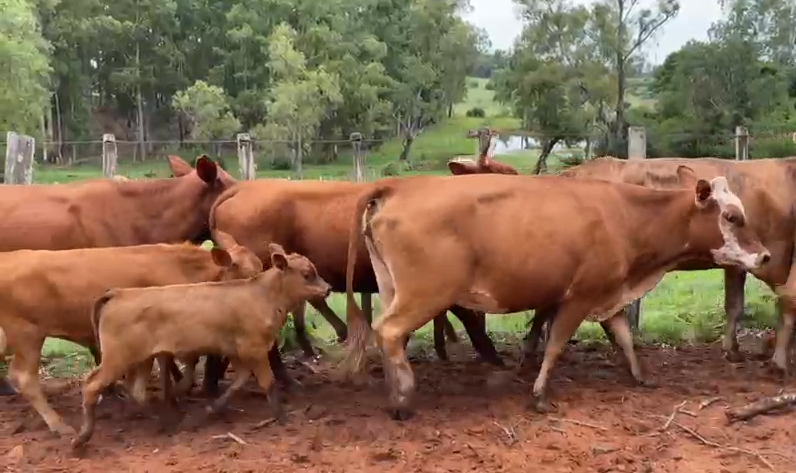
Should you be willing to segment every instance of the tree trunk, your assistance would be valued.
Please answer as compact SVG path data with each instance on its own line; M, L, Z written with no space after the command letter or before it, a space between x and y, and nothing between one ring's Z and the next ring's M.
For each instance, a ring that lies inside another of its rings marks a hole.
M617 38L615 54L616 58L617 88L617 94L615 108L614 135L618 144L622 142L625 128L624 123L624 106L625 84L625 54L624 50L626 34L626 29L625 6L624 1L617 1L618 13Z
M562 139L558 137L554 137L548 140L544 140L542 150L532 173L532 174L537 175L541 174L546 173L547 169L547 160L552 151L553 147Z
M59 94L57 91L54 95L54 102L55 124L57 132L57 148L56 155L59 162L63 163L63 138L65 134L64 132L62 114Z
M295 167L296 175L298 179L303 179L303 146L301 136L296 136L296 163Z
M146 152L144 142L144 126L143 107L143 103L140 80L140 46L137 42L136 47L136 72L138 81L137 82L136 98L137 106L137 117L138 141L137 146L139 150L142 163L146 158Z
M453 114L453 104L448 104L447 118L452 118Z
M414 135L410 132L406 132L404 138L403 143L403 147L400 155L399 160L403 162L407 162L409 158L409 154L414 141Z

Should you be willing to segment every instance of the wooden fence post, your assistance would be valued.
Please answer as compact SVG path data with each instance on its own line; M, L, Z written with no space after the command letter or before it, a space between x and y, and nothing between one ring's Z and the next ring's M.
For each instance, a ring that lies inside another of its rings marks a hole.
M644 127L629 127L628 132L628 159L632 160L647 159L646 131ZM630 304L624 309L630 326L633 331L638 331L641 314L641 297Z
M115 175L118 157L116 140L114 134L103 134L102 143L102 167L104 178L111 178Z
M362 151L362 135L358 131L350 134L349 141L350 139L353 151L353 165L354 175L356 182L361 182L365 181L365 168L364 157Z
M741 126L737 126L735 132L735 145L736 161L747 161L749 158L749 139L748 128Z
M250 135L247 133L241 133L236 136L240 175L243 180L253 180L256 176L256 172L252 148L252 143Z
M28 185L32 184L33 178L33 168L35 148L35 138L25 135L21 135L14 132L8 132L7 139L6 160L4 174L4 184L24 184Z

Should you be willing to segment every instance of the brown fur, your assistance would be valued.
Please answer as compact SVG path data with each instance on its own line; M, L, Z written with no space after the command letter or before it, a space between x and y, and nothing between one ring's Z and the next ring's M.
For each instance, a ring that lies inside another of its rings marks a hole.
M684 261L713 259L712 251L726 244L719 227L734 210L724 202L723 209L712 196L712 183L697 179L693 170L681 165L677 172L692 183L690 190L654 190L632 185L556 177L478 175L420 180L398 186L382 185L361 196L350 228L355 240L364 238L376 273L385 310L373 328L379 335L394 417L404 418L415 384L402 342L404 335L423 325L442 308L455 304L490 313L510 313L559 305L542 367L534 387L535 406L543 411L547 377L562 346L586 317L609 315L654 287L664 274ZM358 372L370 329L355 306L348 311L351 346L345 366L349 372ZM766 253L753 231L739 223L727 223L744 252L757 254L754 265L762 264ZM625 319L613 316L610 323L638 381L642 378ZM549 205L529 207L528 202L543 202ZM351 303L352 286L346 288Z
M281 418L281 407L271 391L273 377L268 354L278 337L279 331L286 321L288 309L308 299L327 297L331 288L319 275L308 258L296 254L286 255L281 246L271 244L271 269L245 280L176 285L153 288L116 289L105 294L95 306L94 320L98 321L98 332L103 355L103 362L88 375L83 392L83 423L80 434L73 443L74 448L83 445L91 437L94 427L94 410L100 392L132 368L144 365L154 357L166 353L182 358L193 358L198 354L213 352L227 356L236 367L236 381L211 407L214 411L220 409L234 391L240 388L253 371Z
M9 349L15 356L9 368L9 377L15 381L21 394L28 399L53 431L64 434L73 432L48 404L39 384L38 373L41 350L46 336L60 338L93 347L96 339L89 312L95 299L100 296L110 287L142 287L218 280L237 274L245 276L262 271L262 264L253 253L233 243L229 236L217 235L220 241L228 243L223 249L215 249L211 252L186 243L175 245L164 244L54 251L44 250L21 250L0 254L0 325L5 333ZM227 260L223 267L216 261Z
M796 269L794 247L796 240L796 157L777 159L762 159L742 162L712 158L689 159L681 158L652 159L633 161L607 157L593 160L564 171L562 175L580 178L584 177L619 182L625 182L655 188L683 188L676 175L677 165L687 165L695 170L698 176L707 179L720 175L727 176L731 189L742 201L750 216L748 224L760 237L761 242L768 248L772 256L771 262L753 274L775 291L796 291ZM723 347L729 359L735 361L742 359L737 340L737 324L744 311L744 288L746 273L736 268L725 268L725 311L728 319L723 340ZM776 348L772 360L775 367L781 370L787 370L787 352L791 333L796 322L796 309L789 311L787 303L780 312L781 322L778 327ZM713 264L708 263L685 264L677 270L697 270L715 268ZM777 289L783 285L790 289Z
M293 181L274 179L262 179L240 183L219 198L210 214L210 225L230 234L257 253L264 261L268 262L268 254L262 242L269 241L280 243L288 251L306 255L317 267L320 275L331 284L334 291L343 292L346 286L346 260L349 237L348 226L354 212L357 198L363 190L371 188L376 184L366 183L309 181ZM487 359L497 364L501 364L496 352L483 327L479 323L477 314L455 307L455 315L462 319L477 350ZM364 244L355 249L353 285L357 292L369 294L377 291L375 277ZM347 328L324 300L309 301L333 326L341 339L346 338ZM304 306L293 311L299 341L307 354L313 354L303 326ZM426 178L419 176L407 179L387 179L378 182L401 182ZM444 345L435 340L438 354L444 357ZM450 324L444 313L434 322Z

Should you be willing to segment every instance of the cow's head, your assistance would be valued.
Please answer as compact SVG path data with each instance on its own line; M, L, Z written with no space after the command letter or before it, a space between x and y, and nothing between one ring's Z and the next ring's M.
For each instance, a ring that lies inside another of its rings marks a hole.
M269 243L268 248L271 260L270 272L275 272L284 296L295 303L316 299L326 298L331 292L331 286L322 278L318 274L315 266L309 259L302 255L296 253L286 254L283 247L275 243Z
M173 218L181 220L178 224L176 221L172 227L181 229L184 233L178 240L188 240L194 243L200 243L210 237L208 223L209 216L212 206L221 194L237 182L206 155L202 155L196 159L194 168L177 156L168 156L168 162L175 179L166 179L173 182L171 196L175 201L161 202L163 206L172 209Z
M232 236L220 230L213 231L213 239L217 245L210 250L214 262L223 270L218 280L227 280L249 278L263 272L264 268L262 262L252 250L238 244Z
M770 260L770 253L761 243L758 236L748 223L745 208L739 197L731 191L726 177L718 176L710 181L698 179L694 171L689 167L682 165L677 168L677 173L681 183L691 183L695 190L694 203L696 208L690 223L690 245L695 251L709 250L715 263L724 266L738 266L749 271L758 269Z

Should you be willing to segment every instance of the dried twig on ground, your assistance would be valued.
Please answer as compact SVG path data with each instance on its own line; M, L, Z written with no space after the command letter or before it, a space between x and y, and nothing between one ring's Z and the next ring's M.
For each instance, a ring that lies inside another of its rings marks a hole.
M677 422L672 422L673 425L689 435L704 445L715 448L745 454L753 457L768 468L773 471L775 470L772 464L759 453L754 451L737 447L727 446L722 445L707 439L692 429Z
M707 399L703 401L699 404L698 409L700 411L714 403L719 401L723 399L722 398L717 396L718 397L712 397Z
M587 427L606 432L609 430L602 426L586 422L573 419L565 418L553 417L551 416L547 418L554 421L565 422L580 426Z
M681 403L674 407L670 415L666 419L665 424L661 427L660 431L666 431L670 426L674 420L678 411L679 413L688 401L684 400Z
M738 408L732 409L728 409L725 413L729 423L750 419L758 415L766 413L796 404L796 393L786 393L779 395L760 399L754 402Z
M215 439L225 439L227 438L232 440L236 442L241 445L247 445L248 443L240 437L237 435L230 432L225 433L227 434L213 436L212 438Z
M517 437L516 432L513 426L505 427L497 422L498 421L493 421L493 424L500 428L506 435L508 439L509 446L510 446L517 442Z

